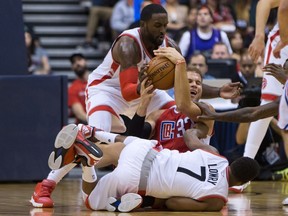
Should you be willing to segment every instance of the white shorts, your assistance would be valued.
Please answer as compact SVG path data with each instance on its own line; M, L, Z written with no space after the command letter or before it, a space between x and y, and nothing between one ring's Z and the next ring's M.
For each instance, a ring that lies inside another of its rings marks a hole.
M111 123L113 129L113 125L120 126L126 128L123 121L119 116L119 114L124 114L129 111L135 113L137 108L140 101L140 98L134 100L128 103L121 95L121 91L111 87L106 87L102 89L97 88L97 86L92 86L87 88L86 103L86 108L88 117L88 121L89 125L96 126L94 127L101 128L98 124L102 121L109 121L106 119L95 120L94 118L92 123L90 117L94 113L98 111L106 111L110 113L114 116ZM154 111L158 110L165 106L170 106L170 103L174 105L175 104L174 99L169 96L166 91L160 90L155 90L155 95L152 99L148 107L147 111L147 115ZM120 131L111 130L118 133Z
M288 57L288 46L287 46L281 50L281 58L278 59L274 57L273 52L277 44L280 40L280 38L279 31L271 31L269 34L268 39L266 44L265 53L264 66L270 63L279 64L283 66L284 63ZM262 88L262 92L261 99L263 99L271 101L276 99L276 97L282 95L283 90L283 86L277 79L270 75L268 75L265 71L263 75Z
M281 97L280 103L279 106L279 114L278 125L281 129L286 130L288 130L288 81L286 81L283 93Z
M139 138L134 141L125 147L121 152L118 165L115 170L101 178L96 186L91 193L88 198L88 203L90 207L94 210L106 210L106 207L109 197L120 197L127 193L137 193L139 185L142 165L147 154L158 142L154 140L145 140Z

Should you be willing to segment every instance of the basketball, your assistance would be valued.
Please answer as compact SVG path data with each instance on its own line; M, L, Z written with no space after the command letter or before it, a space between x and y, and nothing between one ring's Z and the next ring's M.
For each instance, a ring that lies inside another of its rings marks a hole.
M156 56L149 62L147 72L148 77L150 78L155 88L162 90L166 90L171 88L175 85L174 84L175 64L171 62L168 58L164 57L160 57Z

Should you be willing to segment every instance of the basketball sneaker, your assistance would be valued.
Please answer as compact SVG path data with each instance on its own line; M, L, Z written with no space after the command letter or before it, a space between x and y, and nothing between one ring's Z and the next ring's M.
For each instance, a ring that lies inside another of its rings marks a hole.
M34 207L43 208L52 208L54 205L54 203L50 196L56 185L56 183L52 180L44 179L42 182L38 183L37 184L35 188L32 196L30 202Z
M73 162L77 162L81 157L81 162L85 162L82 164L89 166L93 166L102 158L103 154L101 150L97 145L90 141L86 139L83 134L78 128L75 124L71 124L64 127L58 134L55 140L54 147L54 151L49 155L48 163L49 167L53 170L58 169L64 166Z
M117 199L113 197L109 197L108 199L108 203L106 206L107 211L114 212L114 211L125 212L129 212L134 210L140 207L142 203L142 198L139 194L133 193L128 193L124 195L119 199Z
M242 185L237 186L233 186L229 188L229 192L230 191L237 193L241 193L249 186L251 182L250 181Z
M89 125L79 124L78 123L78 127L79 131L81 131L85 137L87 139L92 142L96 142L100 141L95 137L95 132L97 131L101 131L101 130Z

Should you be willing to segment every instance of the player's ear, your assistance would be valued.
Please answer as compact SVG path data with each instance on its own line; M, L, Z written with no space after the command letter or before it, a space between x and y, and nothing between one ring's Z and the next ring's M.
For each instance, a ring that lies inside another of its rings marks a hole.
M140 20L140 27L143 28L145 26L145 22L142 20Z

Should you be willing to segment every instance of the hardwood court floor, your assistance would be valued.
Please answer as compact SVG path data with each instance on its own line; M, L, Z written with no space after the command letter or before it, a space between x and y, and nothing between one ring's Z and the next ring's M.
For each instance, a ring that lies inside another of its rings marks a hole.
M52 196L55 202L55 208L49 209L33 208L28 201L34 189L35 183L0 183L0 216L13 215L50 216L55 215L65 216L63 215L96 216L156 216L163 215L168 216L172 215L183 216L196 216L200 215L223 216L241 216L264 215L275 216L288 215L288 207L282 206L281 201L288 196L288 182L252 182L250 186L241 194L229 193L229 201L226 207L220 212L197 213L185 212L161 212L151 211L127 213L94 212L89 210L83 205L80 190L81 179L70 179L66 178L56 188Z

